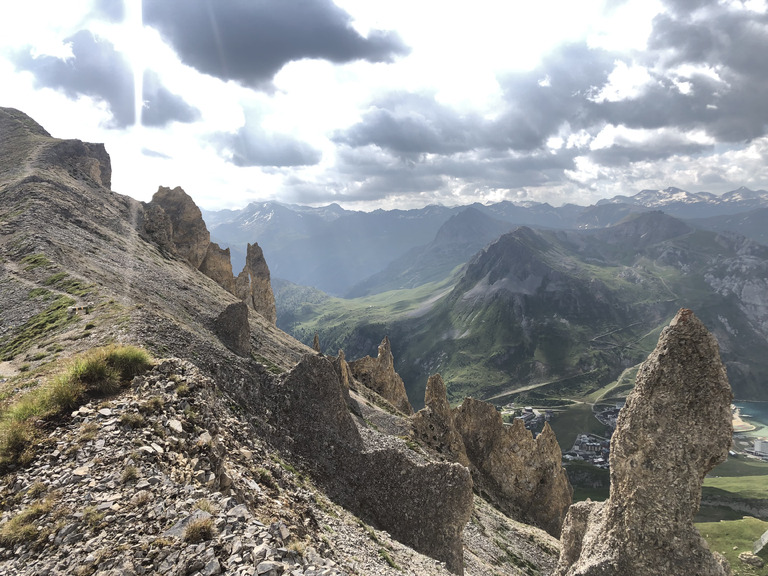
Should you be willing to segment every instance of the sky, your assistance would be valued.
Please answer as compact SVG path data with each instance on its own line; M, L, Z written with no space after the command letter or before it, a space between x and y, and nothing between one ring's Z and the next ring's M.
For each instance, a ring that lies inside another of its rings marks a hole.
M366 210L509 201L590 204L607 197L669 187L720 193L742 187L768 189L768 13L765 0L539 0L530 3L489 0L76 0L27 0L6 5L0 25L0 105L22 109L56 137L105 143L112 160L112 190L147 202L159 186L182 187L205 209L241 208L250 202L270 200L316 206L337 203L348 209Z

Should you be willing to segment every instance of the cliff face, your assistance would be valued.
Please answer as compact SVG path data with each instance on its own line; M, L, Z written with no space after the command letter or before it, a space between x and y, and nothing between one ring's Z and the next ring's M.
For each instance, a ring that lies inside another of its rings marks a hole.
M200 265L199 270L229 292L234 294L235 280L233 274L229 248L221 249L218 244L211 242L207 248L206 254Z
M681 309L667 328L663 330L656 348L639 369L635 386L619 416L611 444L611 487L609 500L603 503L583 502L572 507L565 522L558 576L692 574L707 576L723 576L731 573L725 560L711 553L692 522L699 508L702 482L707 473L726 458L733 434L730 407L732 396L716 340L690 310Z
M368 356L349 363L349 367L353 376L363 384L380 395L391 403L396 408L404 414L409 415L414 412L408 400L403 381L394 369L394 358L391 351L391 343L386 335L378 348L377 359Z

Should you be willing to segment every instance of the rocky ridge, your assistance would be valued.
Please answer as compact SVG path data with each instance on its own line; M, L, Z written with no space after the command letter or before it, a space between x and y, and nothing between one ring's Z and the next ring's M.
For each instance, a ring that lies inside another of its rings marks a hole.
M4 506L0 527L34 509L38 512L29 524L37 530L35 541L0 547L0 572L22 575L95 573L103 575L170 574L297 575L398 574L379 550L409 573L446 574L437 562L408 550L384 533L373 530L322 496L277 453L260 441L248 421L233 411L234 402L217 392L214 383L188 362L172 359L161 362L146 376L134 378L129 391L117 398L83 405L64 423L51 429L49 444L29 467L7 478L0 493ZM333 535L334 542L322 535L321 527Z
M0 531L24 523L24 538L0 545L1 571L24 574L67 573L210 573L231 568L242 573L266 573L393 574L393 563L409 574L447 574L443 563L421 555L327 499L326 493L378 526L386 526L402 540L426 550L444 559L455 572L519 574L531 566L543 574L551 571L557 556L558 543L540 530L512 521L471 494L469 472L457 464L440 462L418 447L377 429L376 422L399 422L403 417L387 411L388 402L347 374L348 392L333 365L285 334L260 314L242 314L240 300L157 240L147 241L143 204L112 192L92 178L69 171L45 152L59 143L24 114L0 109L0 157L15 160L0 163L0 307L4 312L0 335L0 385L11 400L55 377L69 357L107 343L143 345L159 358L174 356L118 396L87 404L68 417L38 423L55 441L35 446L36 458L6 475L0 505ZM336 417L328 429L342 440L338 447L327 437L306 434L320 404L307 400L326 388ZM198 542L184 539L181 523L207 519L211 514L213 535ZM398 491L401 476L413 483L404 502L415 502L422 493L428 509L402 505ZM298 549L291 555L280 521L287 528ZM304 442L324 443L324 452L308 453ZM305 515L309 505L318 510L315 523ZM440 509L455 494L456 510ZM252 552L263 545L277 550L260 555ZM143 490L150 492L132 504L130 499ZM377 467L388 486L377 485ZM168 230L159 215L157 230ZM430 529L449 517L443 529ZM67 307L88 312L66 313ZM95 149L74 146L88 154Z
M662 331L656 349L640 367L635 386L619 416L611 444L611 483L609 500L599 503L588 501L575 504L569 511L563 528L562 551L556 576L691 574L706 576L724 576L731 573L726 560L711 551L692 523L699 508L702 482L708 472L727 457L733 434L730 409L732 394L719 353L717 342L690 310L681 309L668 327Z

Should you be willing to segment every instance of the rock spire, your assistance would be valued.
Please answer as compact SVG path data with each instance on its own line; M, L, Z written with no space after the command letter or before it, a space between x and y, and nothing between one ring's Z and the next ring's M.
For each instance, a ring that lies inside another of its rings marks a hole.
M408 400L403 380L396 372L394 366L394 360L389 339L386 335L378 348L377 359L367 356L349 363L350 370L355 379L377 393L406 415L413 414L413 409Z
M703 478L711 469L726 458L732 437L730 404L732 395L716 340L690 310L681 309L668 327L663 330L656 348L639 369L635 386L619 416L611 444L611 478L610 499L603 503L584 502L574 505L569 512L562 533L562 552L556 576L607 576L620 575L649 576L661 574L695 574L701 576L724 576L730 573L727 562L711 552L692 523L699 508Z
M235 280L235 295L274 325L276 322L276 307L270 279L270 272L260 246L256 243L247 243L247 249L246 262L244 268Z

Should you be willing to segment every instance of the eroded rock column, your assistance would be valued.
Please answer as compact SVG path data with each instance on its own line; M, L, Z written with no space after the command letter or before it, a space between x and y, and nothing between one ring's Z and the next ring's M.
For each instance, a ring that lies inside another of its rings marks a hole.
M730 404L732 395L716 340L690 310L681 309L668 327L663 330L656 348L639 369L635 386L620 414L611 444L611 497L604 503L585 502L571 507L561 536L563 546L557 576L621 575L652 576L660 574L676 575L723 576L731 573L725 560L713 554L693 525L693 519L699 508L702 482L707 473L726 458L732 437Z

